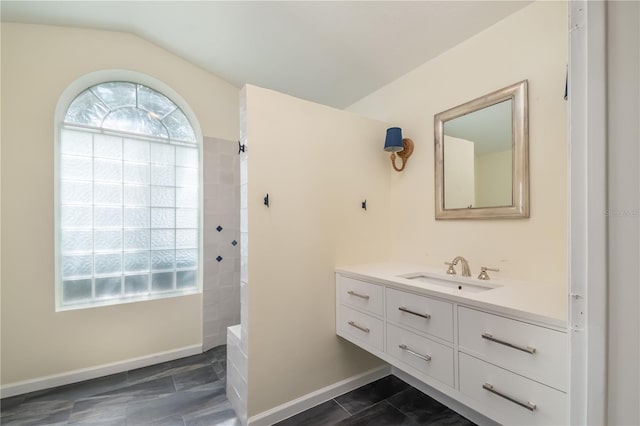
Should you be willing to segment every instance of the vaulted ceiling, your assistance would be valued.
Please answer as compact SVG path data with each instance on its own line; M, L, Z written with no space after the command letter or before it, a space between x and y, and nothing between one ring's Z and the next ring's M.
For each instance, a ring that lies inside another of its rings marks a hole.
M246 83L273 89L305 99L341 108L349 105L527 5L530 1L196 1L10 1L4 0L0 3L2 21L82 27L133 33L174 53L240 87Z

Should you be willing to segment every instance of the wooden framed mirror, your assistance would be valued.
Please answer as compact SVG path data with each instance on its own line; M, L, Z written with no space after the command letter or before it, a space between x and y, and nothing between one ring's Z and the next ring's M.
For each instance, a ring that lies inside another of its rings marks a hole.
M528 105L528 86L525 80L437 114L434 118L435 147L435 219L478 219L529 218Z

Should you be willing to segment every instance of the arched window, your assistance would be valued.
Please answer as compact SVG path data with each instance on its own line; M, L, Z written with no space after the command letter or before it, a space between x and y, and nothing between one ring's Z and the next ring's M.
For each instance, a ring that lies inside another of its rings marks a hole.
M59 186L57 193L57 294L58 308L83 307L162 297L199 291L198 272L200 252L199 145L193 128L183 111L167 97L155 90L137 83L116 81L97 84L83 91L68 106L60 127L57 175Z

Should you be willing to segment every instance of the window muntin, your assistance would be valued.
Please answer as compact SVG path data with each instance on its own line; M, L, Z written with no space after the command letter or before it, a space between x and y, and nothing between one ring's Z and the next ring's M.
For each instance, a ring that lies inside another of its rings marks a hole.
M169 98L154 90L140 84L124 82L108 82L93 86L78 95L73 101L67 110L64 119L65 124L126 133L176 142L196 144L195 132L184 113Z
M165 96L145 86L124 82L110 82L96 85L79 94L68 108L60 134L58 221L59 230L58 257L59 308L99 305L192 292L197 290L200 246L199 150L194 131L184 113Z

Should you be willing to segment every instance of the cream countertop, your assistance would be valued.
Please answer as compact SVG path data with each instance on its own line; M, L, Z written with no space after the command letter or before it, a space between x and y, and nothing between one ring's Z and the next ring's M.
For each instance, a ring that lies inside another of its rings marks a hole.
M567 324L568 294L564 286L545 283L520 281L493 277L487 281L479 280L474 277L451 276L446 274L444 269L439 269L417 265L389 262L337 267L335 272L343 275L443 299L453 302L483 309L535 322L555 329L566 330ZM439 279L463 284L489 285L498 287L486 291L476 292L462 291L402 277L413 273L424 273Z

